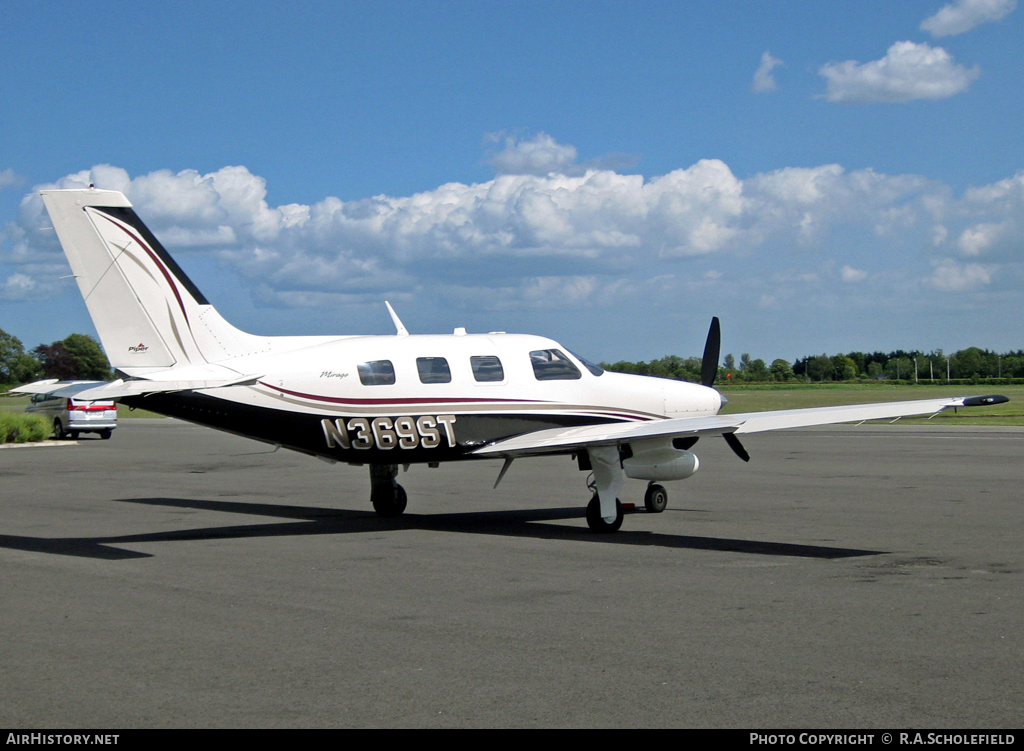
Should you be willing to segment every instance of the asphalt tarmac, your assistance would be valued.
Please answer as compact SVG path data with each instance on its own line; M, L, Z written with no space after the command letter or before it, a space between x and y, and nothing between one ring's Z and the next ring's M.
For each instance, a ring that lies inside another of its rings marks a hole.
M413 467L399 478L410 496L406 516L381 521L370 510L368 470L325 462L168 419L123 420L110 441L84 436L76 446L0 450L0 726L14 728L295 727L516 727L1019 728L1024 707L1024 510L1024 430L869 425L745 436L752 462L739 462L722 440L702 439L695 448L703 463L696 477L669 485L669 509L660 515L642 512L643 481L627 481L624 501L640 504L617 535L597 536L587 530L585 477L567 457L515 461L498 490L491 491L501 461Z

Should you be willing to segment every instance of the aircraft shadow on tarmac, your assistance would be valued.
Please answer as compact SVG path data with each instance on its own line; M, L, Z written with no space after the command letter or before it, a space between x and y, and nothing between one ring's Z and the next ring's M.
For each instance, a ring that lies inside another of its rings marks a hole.
M416 530L574 541L578 542L737 552L780 556L831 559L885 554L879 551L745 540L675 535L642 531L621 531L614 535L600 535L578 527L547 523L584 517L583 509L571 508L438 514L405 514L397 518L382 519L372 512L328 508L169 498L132 498L120 502L292 519L297 521L262 524L223 526L106 537L53 538L0 535L0 548L111 560L146 558L153 554L123 549L117 545L259 537L350 534L399 530Z

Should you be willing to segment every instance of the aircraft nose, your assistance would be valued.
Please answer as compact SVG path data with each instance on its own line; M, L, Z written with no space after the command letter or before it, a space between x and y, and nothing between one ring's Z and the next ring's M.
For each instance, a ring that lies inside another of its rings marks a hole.
M664 385L663 393L665 404L665 414L671 417L694 416L701 413L715 415L725 401L715 389L695 384L680 382L669 382Z

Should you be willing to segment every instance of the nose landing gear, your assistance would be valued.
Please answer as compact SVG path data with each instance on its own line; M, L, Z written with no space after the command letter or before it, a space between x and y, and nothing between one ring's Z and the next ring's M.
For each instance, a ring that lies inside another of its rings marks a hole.
M660 513L664 511L667 506L668 500L668 493L664 486L651 482L646 491L644 500L647 511L653 513Z

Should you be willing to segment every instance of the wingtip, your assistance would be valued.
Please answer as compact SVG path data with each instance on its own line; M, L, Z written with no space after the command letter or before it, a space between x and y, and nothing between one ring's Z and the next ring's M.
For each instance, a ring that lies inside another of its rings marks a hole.
M967 407L984 406L1006 403L1010 401L1009 398L1003 395L986 395L982 396L965 397L963 400L963 406Z

